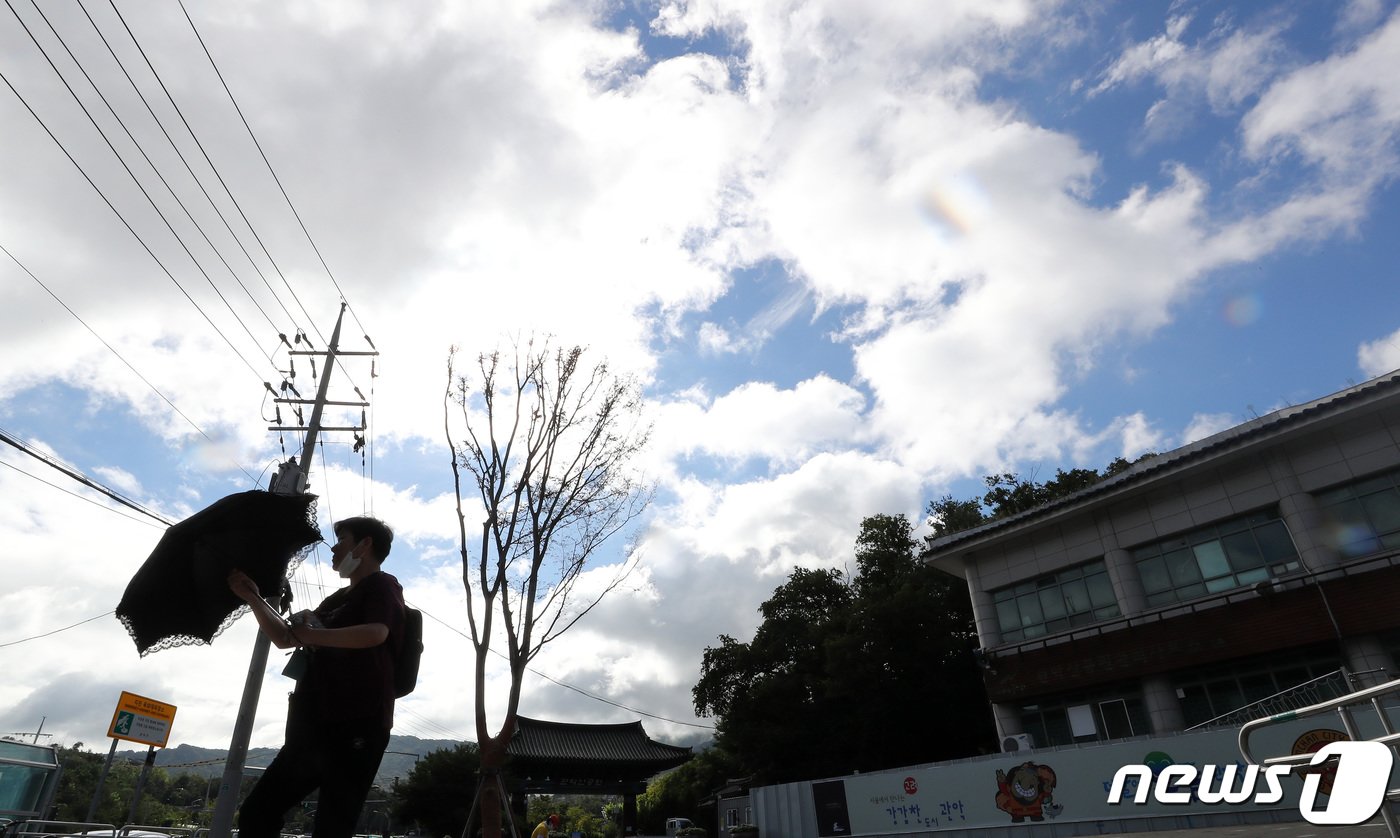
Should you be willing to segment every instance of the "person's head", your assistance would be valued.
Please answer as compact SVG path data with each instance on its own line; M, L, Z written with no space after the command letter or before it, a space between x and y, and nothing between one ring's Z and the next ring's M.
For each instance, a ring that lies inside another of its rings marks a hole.
M332 527L337 539L332 548L332 563L334 568L347 578L364 562L372 560L375 566L380 565L391 551L393 536L392 528L375 518L360 516L337 521ZM341 567L347 557L352 559L351 565L345 569Z
M559 815L555 814L548 815L548 822L551 828L558 829L561 823L561 819Z

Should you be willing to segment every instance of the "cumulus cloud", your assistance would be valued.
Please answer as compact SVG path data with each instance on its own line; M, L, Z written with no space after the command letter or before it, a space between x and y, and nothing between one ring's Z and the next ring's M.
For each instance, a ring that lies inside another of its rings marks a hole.
M1358 350L1358 365L1367 376L1378 376L1400 368L1400 329L1390 335L1362 344Z
M1245 151L1259 159L1295 154L1321 171L1324 185L1338 188L1353 184L1369 186L1386 177L1397 157L1396 139L1400 126L1400 94L1387 81L1387 70L1400 58L1400 11L1396 12L1382 25L1352 49L1298 69L1271 85L1242 122Z
M1231 413L1215 413L1213 414L1194 414L1182 435L1181 444L1185 445L1205 438L1239 424L1239 419Z
M699 454L737 462L758 456L777 466L791 466L810 459L817 452L848 447L859 442L865 398L857 389L823 375L799 383L792 389L782 390L767 382L749 382L703 404L685 399L662 406L657 421L657 455L664 459Z
M342 345L383 354L342 358L332 396L361 391L373 402L374 457L319 457L311 479L326 519L372 509L398 528L393 570L430 619L424 683L403 706L406 730L472 730L467 667L433 662L465 660L465 601L442 423L448 345L470 357L532 333L586 346L647 385L655 431L646 465L663 490L631 542L641 567L539 664L613 700L690 722L685 683L714 636L752 631L757 606L794 566L841 567L864 515L918 511L929 487L1023 462L1102 461L1171 445L1160 419L1135 404L1090 419L1070 396L1125 344L1149 341L1225 267L1355 226L1394 170L1398 106L1388 88L1400 24L1355 1L1338 18L1355 40L1316 62L1286 50L1289 18L1240 23L1173 15L1155 37L1127 46L1083 88L1094 102L1150 84L1144 115L1149 140L1167 136L1203 110L1240 129L1220 135L1225 154L1251 170L1237 184L1193 162L1162 158L1146 182L1102 182L1115 170L1095 140L1045 124L1034 109L988 92L1028 54L1079 36L1055 5L1009 0L945 3L936 16L915 2L664 0L641 26L616 26L606 4L365 5L257 2L198 11L234 89L337 278L333 285L232 116L178 9L143 8L136 23L170 77L277 263L244 237L261 269L226 307L110 165L94 171L161 260L157 265L16 103L2 102L0 222L31 269L102 337L98 339L23 273L1 311L0 416L43 413L76 449L87 426L156 439L173 475L166 483L123 458L92 457L104 478L184 515L298 448L295 432L267 433L279 410L269 399L293 361L276 335L302 328L322 348L342 294L350 301ZM30 478L5 470L0 530L17 557L3 601L17 636L52 629L42 614L104 612L160 532L77 499L35 498ZM179 705L183 740L215 744L252 629L240 623L212 650L173 650L141 661L141 684ZM85 162L105 159L31 46L0 27L0 48ZM129 678L135 653L97 624L76 631L65 663L103 684ZM614 720L628 713L531 675L526 712ZM335 581L321 552L300 572L298 597L314 599ZM43 681L37 655L17 662L0 707L29 700L14 684ZM1390 335L1360 347L1363 370L1397 366ZM675 57L648 56L648 35L695 47ZM1226 420L1202 413L1183 431L1189 440ZM276 742L279 715L267 710L257 740ZM489 693L498 708L505 670L492 660ZM749 273L771 269L780 282L757 291ZM276 708L286 685L271 677L263 704ZM296 387L309 394L309 360L298 356ZM223 269L200 248L196 254L222 287ZM841 367L810 360L819 341ZM781 377L754 367L792 361ZM657 722L678 737L698 729ZM353 406L333 421L359 422Z
M1282 38L1287 22L1273 21L1241 29L1225 17L1216 20L1207 32L1191 43L1186 36L1194 18L1186 13L1169 18L1162 33L1125 48L1086 94L1091 99L1123 86L1152 80L1164 93L1145 114L1143 122L1144 136L1149 142L1176 136L1187 129L1202 101L1215 113L1231 112L1259 93L1289 62Z

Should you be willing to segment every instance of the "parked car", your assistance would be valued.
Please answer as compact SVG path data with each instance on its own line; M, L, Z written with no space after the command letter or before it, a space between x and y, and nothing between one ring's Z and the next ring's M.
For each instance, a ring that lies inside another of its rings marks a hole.
M669 818L666 822L666 838L675 838L680 831L691 827L694 825L688 818Z

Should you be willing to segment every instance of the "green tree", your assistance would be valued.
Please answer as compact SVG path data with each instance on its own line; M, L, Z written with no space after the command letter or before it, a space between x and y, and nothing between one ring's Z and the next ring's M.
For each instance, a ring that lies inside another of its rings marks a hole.
M644 835L665 835L665 820L674 817L684 817L699 825L705 825L705 819L714 820L714 808L702 809L702 804L711 794L742 773L735 757L716 744L699 752L682 766L652 779L643 795L638 798L638 831ZM715 835L715 824L710 824L708 831Z
M865 519L857 540L855 594L843 635L830 647L829 662L833 670L832 687L836 699L858 709L849 721L847 759L853 769L868 770L971 755L990 750L996 739L986 695L972 652L978 645L966 584L919 562L911 523L903 516L878 515Z
M987 489L980 499L956 499L950 494L928 503L927 513L933 532L925 541L931 542L950 534L973 528L987 522L1025 512L1074 493L1131 468L1136 463L1157 456L1149 451L1131 462L1118 456L1101 473L1092 469L1057 470L1055 476L1043 483L1024 479L1012 472L986 476L982 479Z
M759 608L764 619L749 644L721 635L719 646L704 650L701 677L692 691L696 713L718 717L717 736L751 773L778 781L795 776L816 776L844 771L843 748L833 747L835 738L845 735L830 724L844 715L834 701L828 681L832 672L827 660L829 646L844 630L853 594L840 571L799 569Z
M973 657L976 635L965 585L921 564L910 522L902 516L878 515L865 519L856 542L856 577L849 582L838 570L798 570L759 608L764 620L748 644L722 635L718 646L705 649L700 678L692 692L697 713L717 717L717 742L762 782L781 782L971 755L989 749L995 740L989 708Z
M434 751L420 758L404 780L395 780L392 788L390 813L394 822L401 825L416 824L422 832L432 836L461 834L469 813L476 787L480 756L475 743L462 743L453 748Z
M165 768L153 767L148 774L141 800L132 823L151 826L166 826L195 823L199 820L206 784L205 778L185 772L173 776ZM58 747L58 756L62 769L54 801L54 820L79 822L86 820L98 779L106 760L106 755L84 751L82 741L70 747ZM114 761L105 780L94 817L97 822L125 826L142 767L140 763L119 758Z

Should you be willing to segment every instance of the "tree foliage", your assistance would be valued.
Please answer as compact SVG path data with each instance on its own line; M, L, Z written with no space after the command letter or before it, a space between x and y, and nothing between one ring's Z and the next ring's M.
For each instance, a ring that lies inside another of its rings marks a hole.
M500 769L515 723L525 669L544 645L570 628L624 577L628 564L603 589L576 599L575 585L596 549L642 513L650 494L632 475L629 466L646 442L650 430L640 425L640 390L633 380L615 374L605 362L584 364L584 348L559 349L530 340L506 358L499 351L478 356L474 378L456 374L455 351L449 358L445 426L452 462L470 635L475 655L475 721L482 770ZM488 725L485 666L494 644L505 647L511 681L499 728ZM475 557L470 552L463 493L473 493L483 509L479 544ZM489 785L483 792L483 834L494 835L499 828L500 802ZM453 442L453 407L460 413L461 443ZM504 638L496 634L498 619Z
M799 569L759 608L764 620L747 644L725 635L703 653L701 676L692 693L697 713L717 717L717 742L762 782L781 782L972 755L991 748L995 736L981 679L972 657L977 638L965 585L918 562L911 523L902 516L878 515L865 519L855 545L856 576L848 580L841 571Z
M679 767L654 779L649 783L645 793L638 798L638 830L641 835L665 835L665 820L674 817L684 817L699 825L714 819L714 808L702 808L703 802L716 790L743 773L736 759L721 746L716 745L697 752L694 757Z
M1127 469L1136 463L1157 455L1149 452L1132 461L1117 457L1101 472L1091 469L1057 470L1054 477L1042 483L1011 473L988 475L983 478L987 490L980 499L956 499L949 494L929 503L927 511L933 531L930 541L992 521L1027 511L1070 495Z
M394 822L402 825L416 824L420 833L431 835L459 835L466 822L477 781L476 775L480 761L478 749L474 743L462 743L453 748L434 751L420 758L405 779L395 781L392 792L394 801L391 811Z
M561 822L557 832L568 835L577 832L588 838L616 838L620 833L621 803L617 798L595 795L562 794L558 795L531 795L528 802L526 821L524 828L527 832L551 814L560 815Z
M208 823L214 800L204 797L210 790L208 778L189 772L172 773L165 768L153 767L148 774L141 800L132 823L150 826L165 826ZM58 747L58 756L62 769L53 804L53 820L85 822L107 755L82 750L83 743L79 742L70 747ZM142 766L124 759L116 759L104 782L94 818L97 823L125 825Z

